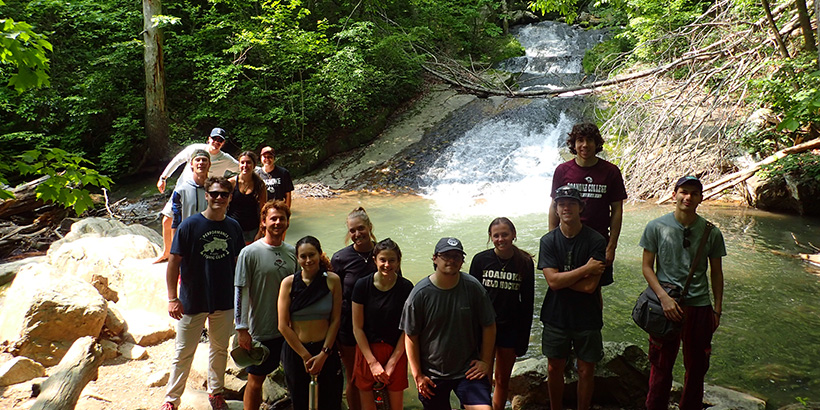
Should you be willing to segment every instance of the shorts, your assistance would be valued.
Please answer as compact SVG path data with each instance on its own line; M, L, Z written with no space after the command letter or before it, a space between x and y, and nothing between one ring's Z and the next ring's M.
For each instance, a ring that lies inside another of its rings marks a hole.
M604 271L599 282L599 285L603 287L603 286L607 286L613 283L614 283L613 266L614 265L608 265L610 266L606 266Z
M491 396L490 395L491 387L488 377L475 380L469 380L465 378L449 380L447 379L431 379L436 386L432 389L433 397L428 399L419 394L419 399L425 410L450 410L450 392L453 391L459 399L462 405L481 405L492 406Z
M574 349L577 358L585 362L596 363L603 359L604 354L603 349L601 329L585 330L575 330L558 328L545 323L542 336L542 352L546 357L556 359L565 359L569 357L570 351Z
M243 231L243 239L246 244L250 244L250 243L254 242L256 236L260 228L256 228L252 230Z
M356 349L352 380L358 389L366 391L372 390L375 381L368 364L357 344ZM407 372L407 357L404 353L397 363L393 373L385 387L390 391L400 391L404 390L409 386ZM371 351L379 363L383 366L387 363L394 349L390 344L377 342L369 344Z
M269 354L266 360L259 365L253 365L246 368L247 373L260 376L265 376L273 372L279 367L281 358L282 346L285 340L283 336L276 338L259 342L269 349Z
M516 348L519 343L521 330L511 324L505 324L501 325L497 325L495 346L505 348Z

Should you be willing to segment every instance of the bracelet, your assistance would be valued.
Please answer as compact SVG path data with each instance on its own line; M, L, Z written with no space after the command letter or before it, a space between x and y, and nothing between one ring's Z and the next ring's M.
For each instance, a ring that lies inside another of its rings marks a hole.
M168 302L171 303L175 302L179 302L181 300L177 297L171 299L169 299Z
M718 315L720 317L722 314L722 312L715 311L713 308L713 310L714 314Z

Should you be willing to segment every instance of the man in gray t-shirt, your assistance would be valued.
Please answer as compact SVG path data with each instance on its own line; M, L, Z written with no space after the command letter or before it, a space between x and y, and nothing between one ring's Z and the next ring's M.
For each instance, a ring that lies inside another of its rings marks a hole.
M244 395L244 408L256 410L260 407L262 396L262 387L265 377L279 367L281 349L285 339L278 330L278 318L277 303L281 281L286 277L295 273L297 264L295 248L283 242L289 224L290 210L283 201L270 201L262 208L261 213L264 217L262 221L265 236L242 249L238 257L234 282L236 290L235 307L235 324L240 347L250 351L252 344L252 340L261 343L269 349L269 357L262 364L247 367L248 379Z
M476 279L460 271L465 255L461 242L455 238L442 238L436 246L433 258L435 272L422 280L415 286L405 303L399 328L406 333L406 350L411 371L419 392L419 398L425 409L450 409L449 400L450 392L454 391L465 408L472 410L491 410L489 375L492 367L493 350L495 339L495 313L485 289Z

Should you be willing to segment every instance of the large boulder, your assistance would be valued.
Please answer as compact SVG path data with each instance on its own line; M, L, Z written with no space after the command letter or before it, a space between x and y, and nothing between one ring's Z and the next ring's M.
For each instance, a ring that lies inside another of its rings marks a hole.
M53 243L49 249L49 253L56 251L66 243L72 242L85 237L115 237L125 235L132 235L143 236L161 248L163 245L162 236L150 228L138 224L130 225L126 225L119 221L113 219L94 217L79 220L71 225L71 230L65 237Z
M648 383L649 365L646 354L640 347L627 343L604 342L604 359L596 366L593 402L602 405L616 405L623 408L640 408L646 396ZM546 409L549 405L547 384L548 368L546 358L532 358L518 363L514 366L510 383L510 394L514 410ZM572 406L578 401L576 395L578 376L573 366L568 365L564 380L565 384L564 397L565 404Z
M77 276L91 283L93 275L98 275L107 279L106 285L114 290L120 290L123 280L123 275L119 268L123 261L129 258L134 259L146 259L155 258L161 254L162 249L145 237L131 234L112 237L82 237L74 241L63 243L56 250L52 248L48 253L50 264L61 269L65 273Z
M61 275L50 265L39 264L26 266L19 273L7 292L0 318L0 340L9 342L11 354L28 357L46 366L57 365L76 339L85 336L98 337L107 316L106 302L92 285L78 278Z
M36 378L46 376L45 368L39 363L32 360L26 357L18 356L0 366L0 386L7 386L28 381Z
M786 174L764 179L753 177L746 182L747 200L752 206L767 211L808 216L820 216L820 202L815 200L820 196L820 181L814 178Z

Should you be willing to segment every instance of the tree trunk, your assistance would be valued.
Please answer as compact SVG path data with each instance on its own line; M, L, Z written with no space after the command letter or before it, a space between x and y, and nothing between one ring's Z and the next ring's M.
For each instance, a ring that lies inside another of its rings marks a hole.
M505 35L509 34L509 20L508 7L507 0L501 0L501 8L503 33Z
M789 58L789 54L787 49L774 20L772 14L770 5L768 0L761 0L770 26L773 32L775 39L780 51L782 58Z
M804 50L811 52L816 52L817 49L806 2L805 0L795 0L796 7L798 14L804 40Z
M814 0L813 3L814 10L815 14L815 19L817 34L817 38L820 38L820 0ZM817 63L818 63L818 67L820 67L820 54L819 52Z
M76 405L82 391L89 381L96 379L98 368L102 361L102 349L93 337L85 336L75 341L60 363L50 371L51 375L41 386L41 392L30 410L73 410Z
M146 110L145 123L146 141L142 159L138 162L140 166L149 158L160 160L164 158L168 148L169 127L166 108L164 64L163 59L163 39L162 30L153 24L152 17L161 14L161 0L143 0L144 27L143 36L145 49L144 55Z
M27 212L32 211L45 205L45 202L36 198L36 189L38 185L50 177L46 175L35 180L18 186L12 190L13 199L4 200L0 200L0 219L7 218L11 216Z

